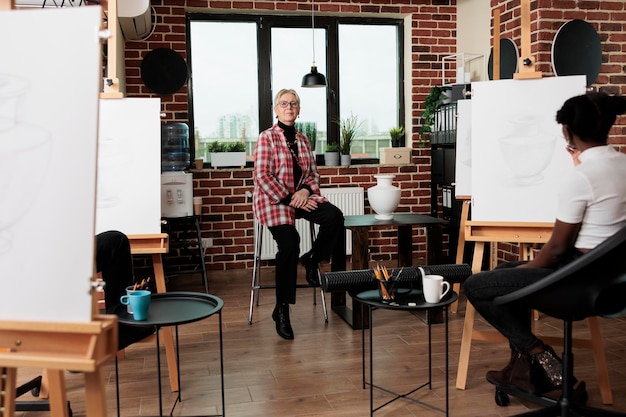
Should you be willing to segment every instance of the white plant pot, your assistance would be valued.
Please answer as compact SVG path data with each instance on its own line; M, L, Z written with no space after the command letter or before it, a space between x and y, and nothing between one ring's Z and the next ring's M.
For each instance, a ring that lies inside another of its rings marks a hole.
M393 213L399 204L401 196L401 189L391 184L395 175L391 174L381 175L383 174L374 176L377 180L377 185L371 187L367 190L368 198L371 207L376 213L375 218L379 220L389 220L393 219Z
M340 165L343 166L349 166L351 163L351 155L347 155L341 154L340 157Z
M326 166L335 166L339 165L339 152L325 152L324 162Z
M216 153L210 153L211 165L213 168L220 167L242 167L246 165L246 152L218 152Z

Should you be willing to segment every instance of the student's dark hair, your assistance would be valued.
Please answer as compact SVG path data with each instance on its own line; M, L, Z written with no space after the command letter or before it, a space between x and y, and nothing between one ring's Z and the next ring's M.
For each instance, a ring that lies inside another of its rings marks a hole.
M616 116L626 113L626 98L619 96L613 96L600 92L595 92L573 97L567 100L556 114L556 121L560 124L564 125L584 142L599 143L607 143L608 135L611 128L615 122Z

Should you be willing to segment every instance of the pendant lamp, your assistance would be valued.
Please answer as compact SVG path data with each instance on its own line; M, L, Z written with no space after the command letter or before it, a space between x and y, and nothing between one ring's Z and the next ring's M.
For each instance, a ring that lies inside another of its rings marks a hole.
M314 20L314 0L312 0L311 14L312 16L312 41L313 59L311 68L311 72L305 75L302 80L302 87L310 88L313 87L326 87L326 79L324 75L318 72L315 60L315 50L314 27L315 29Z

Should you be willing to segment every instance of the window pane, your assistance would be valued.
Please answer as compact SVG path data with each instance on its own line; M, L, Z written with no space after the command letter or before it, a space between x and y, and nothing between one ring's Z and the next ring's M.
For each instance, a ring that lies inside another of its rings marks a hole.
M339 97L340 115L342 119L354 114L363 123L352 148L352 157L379 157L378 147L390 147L389 129L399 125L399 93L398 67L399 63L398 52L397 25L359 25L339 24L339 68L340 92Z
M196 151L196 157L209 161L207 145L215 141L227 142L242 141L246 143L247 154L252 155L255 142L259 132L258 119L258 85L257 34L256 23L195 21L190 21L191 58L193 79L192 85L194 132Z
M303 123L310 122L315 123L317 130L317 137L315 151L320 154L324 152L323 145L326 141L327 127L326 88L302 88L301 85L303 76L310 72L313 56L313 44L315 48L315 59L318 71L326 75L325 29L314 29L314 36L311 28L272 28L271 35L272 98L282 88L294 88L298 93L301 100L300 116L296 123Z

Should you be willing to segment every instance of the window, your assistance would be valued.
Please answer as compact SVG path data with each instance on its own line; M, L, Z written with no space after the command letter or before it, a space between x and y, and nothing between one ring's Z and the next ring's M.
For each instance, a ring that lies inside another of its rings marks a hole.
M316 153L323 154L326 143L339 142L338 120L355 114L362 123L352 148L353 158L379 158L379 148L390 146L389 128L403 125L402 62L402 19L377 19L337 18L323 16L315 18L315 29L311 30L311 19L305 16L267 16L188 14L188 57L191 75L189 85L189 120L195 143L195 158L208 159L208 145L215 141L226 142L243 141L246 145L247 155L252 156L258 132L271 126L275 121L273 110L273 96L280 88L295 88L301 97L302 105L299 121L314 123L317 129ZM309 71L314 57L320 72L326 75L328 88L300 88L302 77Z

